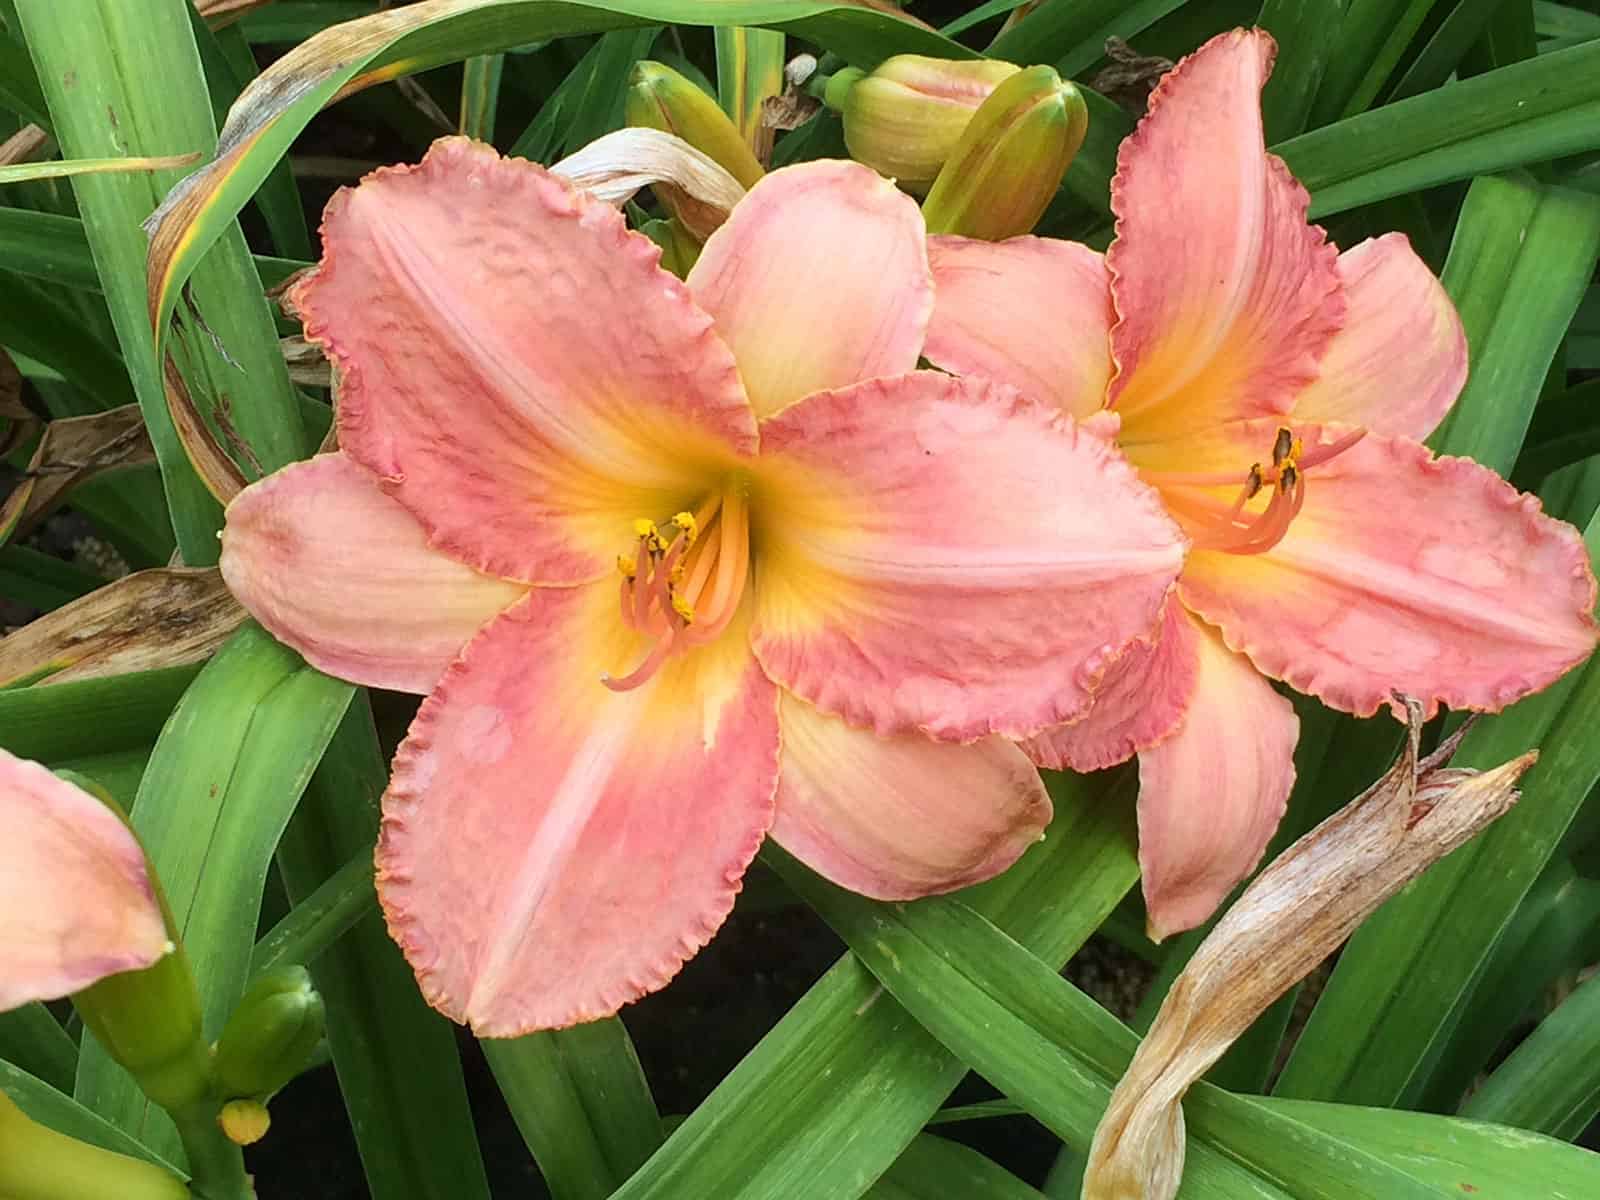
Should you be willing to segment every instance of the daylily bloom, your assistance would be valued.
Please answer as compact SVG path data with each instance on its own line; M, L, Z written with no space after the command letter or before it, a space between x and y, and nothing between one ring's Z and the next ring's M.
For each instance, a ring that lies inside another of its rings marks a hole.
M0 750L0 1012L34 1001L56 999L79 992L109 975L149 967L173 949L141 846L119 816L93 796L40 765Z
M510 1035L597 1018L664 984L722 923L765 832L829 879L876 897L908 898L964 885L999 872L1039 835L1050 809L1031 763L1009 742L1081 714L1101 666L1154 621L1180 565L1184 541L1155 496L1108 445L1009 388L915 369L933 301L923 225L915 203L857 163L809 163L763 177L712 236L685 284L658 268L658 249L609 208L537 166L456 137L438 142L418 167L383 169L329 204L322 263L290 300L337 369L339 452L290 467L244 490L230 505L221 568L237 596L264 625L322 669L355 682L428 694L394 763L378 853L379 892L390 926L433 1005L487 1035Z
M1277 678L1341 711L1370 716L1397 691L1422 697L1430 716L1439 705L1493 711L1554 681L1593 649L1595 584L1581 538L1487 469L1463 458L1435 458L1420 443L1444 417L1466 378L1466 341L1450 300L1402 235L1390 234L1339 253L1307 219L1308 193L1264 147L1258 99L1276 50L1266 32L1238 30L1213 39L1162 79L1146 116L1121 148L1111 193L1118 235L1104 257L1078 244L1029 237L996 244L936 238L930 249L938 304L924 354L939 367L1007 381L1113 437L1194 543L1160 632L1105 673L1091 717L1029 742L1037 762L1089 771L1140 755L1140 855L1152 932L1160 936L1198 924L1254 865L1277 826L1292 784L1297 718L1267 680Z

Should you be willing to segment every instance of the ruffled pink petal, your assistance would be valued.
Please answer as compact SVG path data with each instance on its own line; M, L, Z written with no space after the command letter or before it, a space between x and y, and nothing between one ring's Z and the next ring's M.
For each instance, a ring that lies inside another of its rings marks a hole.
M1469 459L1432 457L1426 448L1407 439L1369 434L1352 448L1306 473L1305 505L1278 546L1256 556L1195 551L1179 584L1183 600L1266 673L1343 711L1369 716L1399 691L1420 698L1431 715L1439 705L1495 711L1546 685L1588 656L1595 643L1595 583L1583 541L1572 527L1542 514L1539 503ZM1347 433L1348 427L1296 427L1309 452Z
M32 1001L57 999L81 990L106 976L149 966L172 949L142 848L120 818L100 801L41 766L0 750L0 1012Z
M1181 624L1182 634L1198 662L1194 698L1179 729L1159 745L1139 754L1140 788L1138 803L1139 857L1151 936L1156 940L1201 924L1257 863L1281 820L1295 777L1293 754L1298 736L1298 720L1291 705L1242 656L1227 649L1215 633L1188 617Z
M535 589L473 639L424 703L395 759L377 856L379 895L389 923L430 1004L484 1036L509 1036L596 1019L667 983L720 926L772 818L779 748L776 690L755 664L740 630L670 663L637 690L615 694L600 683L602 673L620 675L638 649L621 631L615 586Z
M1041 837L1053 810L1037 772L1015 745L995 737L967 745L942 744L915 733L886 738L851 727L785 692L779 703L783 751L773 836L789 851L821 875L853 891L881 900L906 900L953 890L986 880L1006 869Z
M717 332L732 349L756 415L763 418L814 392L913 369L921 349L934 299L923 224L917 204L867 167L847 161L816 161L774 171L755 185L707 242L687 281L697 302L715 318Z
M1306 225L1307 194L1279 160L1264 151L1258 94L1270 73L1276 45L1263 30L1237 30L1211 39L1164 78L1152 96L1149 113L1121 147L1111 193L1118 234L1106 257L1119 321L1110 333L1117 376L1111 387L1112 402L1124 416L1123 444L1170 443L1179 454L1184 435L1224 421L1287 412L1296 394L1316 377L1317 363L1345 312L1334 250L1319 228Z
M1028 236L997 243L954 237L930 237L928 250L935 283L935 307L923 353L930 362L952 373L981 375L1017 387L1025 396L1056 405L1080 420L1102 409L1111 372L1109 332L1113 319L1109 280L1103 256L1077 243Z
M1015 740L1072 719L1087 708L1095 681L1128 642L1150 629L1183 557L1184 543L1155 495L1107 443L1078 429L1068 417L987 380L918 372L810 397L765 422L756 509L767 514L757 532L758 600L754 647L769 676L824 711L884 735L919 729L943 740L970 741L995 732Z
M1188 615L1175 598L1169 598L1160 624L1149 637L1134 641L1107 670L1095 692L1092 706L1084 717L1074 723L1050 729L1023 743L1023 749L1040 766L1086 772L1111 767L1159 743L1177 728L1192 703L1197 680L1198 657Z
M1455 400L1468 376L1468 348L1462 324L1451 299L1403 234L1393 233L1358 244L1339 256L1338 266L1348 307L1345 323L1326 349L1317 379L1299 396L1294 409L1295 420L1342 422L1421 441L1436 428Z
M339 453L288 466L245 489L228 505L220 568L232 594L266 629L324 672L363 685L417 693L427 693L473 633L526 592L527 587L486 576L429 547L423 529L410 512L383 491L371 474Z
M755 426L730 355L681 283L658 267L659 248L627 230L620 214L528 161L500 158L490 147L461 138L444 138L414 167L385 168L334 196L323 221L324 260L289 293L311 340L322 345L339 371L339 443L350 458L372 471L426 529L434 546L489 575L529 582L571 582L599 577L626 547L629 520L669 514L756 444Z

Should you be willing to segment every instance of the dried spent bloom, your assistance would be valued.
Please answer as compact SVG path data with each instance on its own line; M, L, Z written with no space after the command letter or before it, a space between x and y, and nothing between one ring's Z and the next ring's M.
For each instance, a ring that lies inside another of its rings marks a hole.
M1450 409L1467 375L1466 341L1450 299L1401 234L1390 234L1339 253L1307 219L1308 193L1264 147L1259 100L1276 48L1266 32L1239 30L1212 39L1164 77L1136 131L1122 143L1111 193L1118 235L1104 257L1076 243L1028 237L1002 243L933 239L937 305L924 353L937 366L1008 382L1114 440L1191 538L1193 547L1159 630L1104 673L1091 715L1028 743L1040 765L1094 770L1140 755L1139 854L1153 936L1199 925L1258 860L1280 819L1291 787L1298 720L1268 680L1281 680L1341 711L1370 716L1400 690L1436 707L1494 711L1550 684L1593 650L1595 581L1581 537L1488 469L1463 458L1436 458L1421 443Z
M765 833L831 880L874 897L909 899L998 873L1039 836L1050 809L1036 771L1012 742L1084 711L1101 664L1150 627L1180 567L1184 541L1153 493L1105 442L1008 388L915 369L934 298L917 205L860 164L819 161L765 175L713 234L685 282L659 269L657 248L604 205L541 168L459 138L439 141L419 166L383 170L332 200L323 224L325 259L289 298L337 370L339 452L292 466L239 493L228 509L221 570L247 610L321 669L357 682L426 694L384 795L377 884L387 919L431 1003L485 1035L505 1036L597 1018L666 983L719 926Z
M1409 734L1399 760L1375 785L1298 841L1259 874L1203 942L1170 989L1155 1020L1118 1085L1093 1139L1082 1191L1083 1200L1173 1200L1181 1183L1186 1150L1181 1098L1274 1001L1337 949L1366 917L1418 875L1508 811L1519 797L1514 784L1538 757L1535 751L1485 772L1447 767L1460 733L1426 758L1418 759L1423 705L1407 698Z

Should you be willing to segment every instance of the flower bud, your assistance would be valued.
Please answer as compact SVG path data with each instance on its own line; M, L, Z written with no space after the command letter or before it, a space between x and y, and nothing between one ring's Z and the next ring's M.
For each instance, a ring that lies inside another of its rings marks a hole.
M634 65L625 97L625 120L630 127L649 128L676 135L724 168L747 190L764 175L764 169L731 119L707 93L682 74L658 62L643 59ZM652 186L662 205L702 242L726 214L707 214L705 207L675 185L657 182Z
M988 60L959 61L900 54L888 59L868 75L853 69L839 72L828 83L825 103L842 113L845 142L852 156L918 194L925 193L956 146L974 113L997 86L1020 70L1015 64Z
M223 1105L218 1115L218 1125L228 1140L239 1146L252 1145L264 1138L270 1127L270 1113L265 1105L255 1099L235 1099Z
M262 976L245 994L226 1025L216 1047L213 1072L222 1097L262 1099L280 1089L305 1067L323 1034L325 1023L324 1005L305 968L297 965L275 969Z
M1000 84L976 112L928 194L922 210L929 234L956 234L995 242L1031 231L1060 187L1064 174L1083 141L1089 120L1086 105L1075 87L1049 66L1034 66L1018 72Z

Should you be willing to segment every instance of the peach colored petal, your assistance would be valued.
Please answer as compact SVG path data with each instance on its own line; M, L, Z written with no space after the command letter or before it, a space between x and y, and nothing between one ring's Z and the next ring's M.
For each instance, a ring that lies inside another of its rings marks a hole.
M350 458L372 471L429 532L431 544L481 571L516 581L569 583L610 571L631 519L684 506L713 474L755 449L756 430L731 357L681 283L658 267L659 248L628 230L620 214L528 161L500 158L492 148L460 138L444 138L414 167L386 168L336 195L323 217L324 260L289 293L310 340L322 345L339 373L339 443Z
M1369 716L1399 691L1422 699L1430 716L1440 705L1494 711L1546 685L1588 656L1595 643L1595 583L1583 541L1572 527L1542 514L1539 502L1468 459L1433 457L1426 448L1408 439L1369 434L1352 448L1306 473L1305 505L1280 544L1250 557L1196 550L1179 583L1188 607L1221 628L1230 646L1245 652L1260 670L1343 711ZM1342 436L1349 427L1297 427L1309 452Z
M1086 716L1073 723L1045 731L1023 743L1023 748L1039 766L1084 772L1105 769L1161 742L1177 728L1192 702L1197 681L1198 659L1188 616L1176 598L1169 598L1160 624L1148 637L1137 640L1109 667L1095 690L1093 704Z
M1393 233L1361 243L1342 253L1337 262L1348 306L1345 323L1326 349L1317 379L1296 399L1295 420L1346 423L1421 441L1435 429L1456 399L1468 375L1468 346L1454 303L1403 234Z
M1229 420L1287 412L1295 395L1315 378L1317 363L1344 316L1335 252L1320 229L1306 225L1307 195L1279 160L1264 151L1258 95L1271 70L1276 45L1263 30L1238 30L1215 37L1169 72L1152 95L1149 113L1121 146L1111 194L1118 234L1106 257L1119 319L1110 336L1117 375L1111 387L1112 404L1124 415L1124 445L1180 441L1186 434Z
M1168 739L1139 755L1140 791L1138 802L1139 856L1151 936L1157 940L1202 923L1258 862L1281 819L1294 779L1293 753L1298 737L1298 720L1291 705L1242 656L1227 649L1216 633L1188 616L1179 627L1198 661L1196 691L1183 723Z
M929 256L935 283L935 307L923 353L932 364L957 374L976 374L1017 387L1025 396L1056 405L1080 421L1103 408L1111 372L1109 332L1113 319L1109 280L1103 256L1077 243L1027 236L996 243L953 237L929 238Z
M148 967L172 949L142 849L122 820L101 801L37 764L0 750L0 1012L34 1001L65 997L111 974Z
M509 1036L596 1019L667 983L722 924L772 817L779 747L776 691L751 658L743 629L670 662L642 688L618 694L600 684L602 672L618 673L638 648L622 630L614 585L535 589L474 637L423 705L395 759L378 850L378 890L393 935L404 951L430 1004L486 1036Z
M527 587L486 576L429 547L422 526L400 503L385 493L371 474L339 453L292 465L243 490L228 506L220 566L230 591L265 628L323 672L363 685L426 694L473 633L526 592Z
M966 746L935 742L915 732L886 738L852 727L785 692L778 703L783 747L773 836L789 851L823 876L858 893L882 900L906 900L950 891L986 880L1006 869L1040 838L1051 817L1051 804L1036 770L1013 744L993 737Z
M1182 560L1184 543L1155 496L1106 442L1080 431L1067 416L985 380L918 372L812 396L765 423L755 511L768 514L756 530L758 589L754 650L773 679L829 713L884 735L919 729L943 740L970 741L994 732L1015 739L1072 719L1087 708L1094 681L1127 643L1150 629Z
M756 414L763 418L815 391L842 387L868 378L902 373L915 367L934 302L922 220L917 204L872 170L855 163L824 160L774 171L757 183L707 242L687 281L696 301L715 318L717 333L731 347Z

